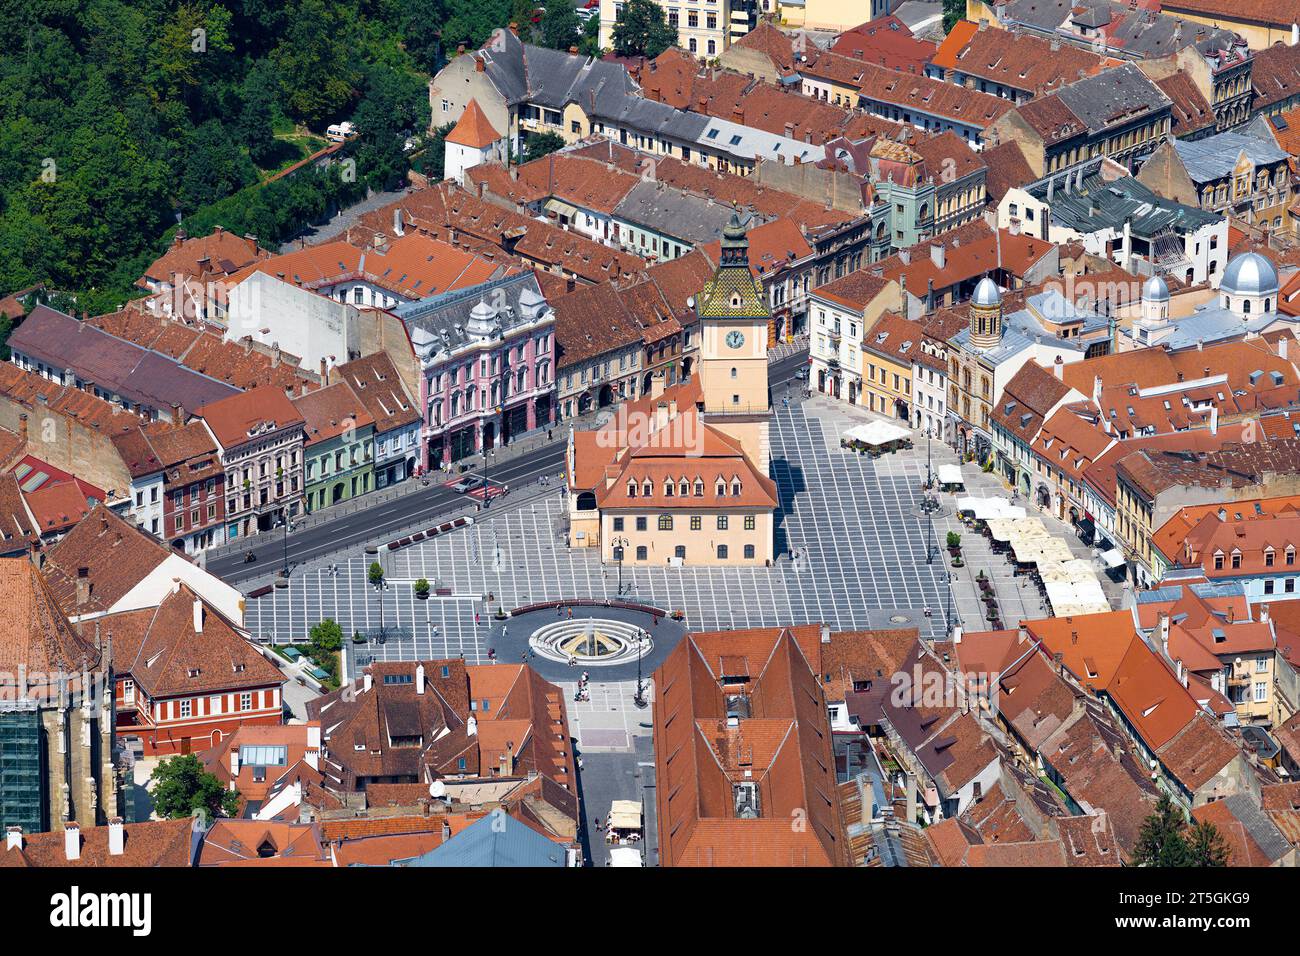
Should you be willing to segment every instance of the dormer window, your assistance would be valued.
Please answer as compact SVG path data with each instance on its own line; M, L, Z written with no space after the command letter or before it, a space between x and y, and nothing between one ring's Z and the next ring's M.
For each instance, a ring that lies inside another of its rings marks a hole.
M627 487L627 493L628 497L637 497L637 486L635 481L629 481Z
M734 479L731 488L732 496L738 497L741 492L741 483L739 479Z
M651 497L653 493L653 487L650 480L646 479L643 484L643 497Z
M703 497L704 489L703 483L701 480L697 479L694 484L694 496L699 497Z
M684 479L680 481L678 493L680 497L685 497L689 495L689 483Z
M720 497L726 495L726 490L725 481L719 480L716 486L716 495Z
M1224 567L1224 556L1222 552L1216 552L1213 557L1215 570L1222 570Z
M1275 553L1273 548L1269 547L1264 552L1265 567L1273 567L1275 563Z
M670 479L666 479L664 483L664 497L672 497L674 493L674 482Z

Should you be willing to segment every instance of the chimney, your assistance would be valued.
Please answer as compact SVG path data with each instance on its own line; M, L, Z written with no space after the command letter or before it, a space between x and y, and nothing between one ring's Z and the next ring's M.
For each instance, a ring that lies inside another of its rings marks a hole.
M1058 380L1063 380L1063 365L1064 365L1062 357L1058 354L1055 358L1053 365L1053 368L1055 376Z
M394 209L393 214L393 231L395 236L400 237L404 236L404 227L402 217L402 209L399 207Z
M466 725L466 732L467 736L477 736L477 719L472 715L470 715L467 720Z
M196 598L193 603L193 622L194 630L196 635L201 635L203 631L205 612L202 601Z
M1277 355L1285 361L1287 358L1287 352L1288 348L1287 343L1287 337L1284 335L1279 338L1277 345ZM25 436L25 422L22 427L24 436ZM21 417L25 420L25 415Z
M1212 404L1210 408L1209 422L1210 434L1213 435L1217 435L1218 419L1218 408L1217 404Z
M931 244L930 248L931 258L933 263L937 268L941 269L945 268L946 260L944 243L936 242Z
M124 824L121 817L112 817L108 823L108 848L111 856L122 856L124 852Z
M821 643L826 644L830 643L831 637L831 633L829 625L826 623L822 623L820 627L820 637Z
M77 568L76 591L76 603L78 607L83 607L89 602L92 589L92 583L88 577L89 571L88 567L83 566Z
M239 747L231 747L229 752L230 754L230 773L232 778L231 785L232 789L236 789L234 779L238 776L240 769Z
M476 72L481 73L485 72L485 65L483 60L480 56L480 58L475 58L475 66Z
M65 823L65 857L67 861L77 861L80 857L81 846L79 825L74 822Z
M321 727L317 724L307 725L307 750L304 759L312 769L319 769L319 761L321 745Z
M1170 622L1169 616L1167 612L1161 611L1158 616L1157 630L1162 652L1168 657L1169 642Z
M910 772L906 774L906 806L907 822L915 825L917 808L918 787L916 775Z
M22 828L19 826L9 826L6 830L6 849L9 850L17 849L21 850L23 842L22 837Z
M363 677L363 693L367 693L371 691L373 682L372 674L370 672L366 672Z
M322 357L319 364L319 373L322 384L325 384L327 380L327 363L326 358Z
M421 663L417 665L415 677L416 695L423 695L425 691L425 670L423 664Z
M373 242L373 248L376 253L383 254L387 251L388 240L386 234L378 232L374 235Z
M1103 383L1101 376L1094 376L1094 381L1093 385L1092 398L1093 403L1096 404L1099 410L1101 409L1101 400Z

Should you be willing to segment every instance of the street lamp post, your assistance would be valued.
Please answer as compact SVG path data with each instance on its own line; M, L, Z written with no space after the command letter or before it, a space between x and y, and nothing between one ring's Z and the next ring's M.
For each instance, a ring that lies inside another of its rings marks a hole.
M288 579L289 573L288 548L288 539L289 533L293 530L290 518L286 510L282 520L282 524L284 529L283 540L283 576Z
M637 688L634 697L634 704L639 708L645 707L647 703L644 696L644 686L642 672L642 656L645 640L648 636L642 628L638 634L637 675Z
M616 537L611 540L611 544L614 550L614 555L618 564L618 578L617 595L622 596L624 591L623 586L623 575L622 575L625 550L629 543L625 537Z

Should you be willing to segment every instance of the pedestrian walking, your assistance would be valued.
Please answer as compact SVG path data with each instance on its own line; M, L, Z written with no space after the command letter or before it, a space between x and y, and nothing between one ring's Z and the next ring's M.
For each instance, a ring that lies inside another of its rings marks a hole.
M480 623L480 615L477 611L475 614L475 623L477 627Z

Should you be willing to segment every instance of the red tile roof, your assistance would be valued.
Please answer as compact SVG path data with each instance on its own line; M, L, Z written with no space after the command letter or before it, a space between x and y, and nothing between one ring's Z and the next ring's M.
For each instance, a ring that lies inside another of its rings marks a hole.
M475 149L483 149L500 140L503 136L491 124L475 99L471 98L455 127L446 137L446 142L462 145Z

